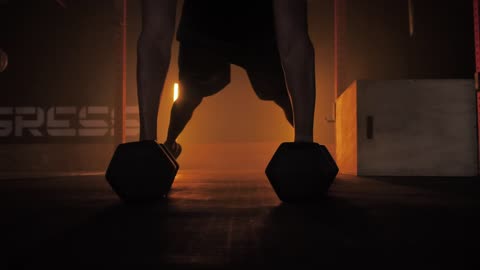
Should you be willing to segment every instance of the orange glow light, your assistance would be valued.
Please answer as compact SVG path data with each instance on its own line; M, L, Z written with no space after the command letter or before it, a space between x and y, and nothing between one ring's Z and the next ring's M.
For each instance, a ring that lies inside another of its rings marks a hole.
M179 85L178 83L174 83L173 101L175 102L178 98L179 94Z

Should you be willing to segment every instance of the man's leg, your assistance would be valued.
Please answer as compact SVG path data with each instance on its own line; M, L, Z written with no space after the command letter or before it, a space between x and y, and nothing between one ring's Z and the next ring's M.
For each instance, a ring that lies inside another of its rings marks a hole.
M283 73L281 72L272 73L268 72L268 73L263 72L259 73L247 69L247 73L253 88L259 98L263 100L272 101L282 109L287 120L293 128L294 124L294 120L292 107L290 99L284 81ZM281 67L279 64L280 69L281 71Z
M171 110L170 121L168 130L167 139L164 143L176 159L180 154L182 149L180 145L176 141L178 137L191 119L194 111L200 104L203 98L201 96L188 94L187 95L188 91L180 96L174 103Z
M176 0L142 0L142 28L137 47L137 91L140 114L140 140L157 140L157 117L161 95L170 62L172 40L175 29Z
M307 0L273 0L274 4L275 26L279 51L292 103L295 127L295 141L313 142L313 137L314 115L316 94L315 85L315 72L314 49L308 34L307 13Z
M257 96L258 97L263 100L272 101L282 109L287 120L293 128L294 124L294 120L291 102L285 82L285 78L277 47L267 44L267 46L263 45L258 45L251 53L243 54L243 60L245 61L242 65L246 71L252 86Z
M274 100L274 103L278 105L284 112L286 118L292 127L294 127L294 121L293 112L290 99L288 95L289 94L285 95L282 95L278 97Z
M179 136L192 117L195 110L200 104L204 97L212 95L222 90L230 81L230 65L221 50L225 48L208 46L201 43L197 43L181 42L178 55L179 77L181 85L180 95L176 102L172 106L167 137L165 144L172 154L177 158L181 151L181 146L176 141Z

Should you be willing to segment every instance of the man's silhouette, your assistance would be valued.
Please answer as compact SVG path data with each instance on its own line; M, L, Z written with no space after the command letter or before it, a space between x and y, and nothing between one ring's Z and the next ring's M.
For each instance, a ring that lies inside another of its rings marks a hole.
M216 0L185 0L177 38L180 42L179 62L180 78L183 92L173 106L168 134L165 144L176 157L180 154L181 148L175 141L204 97L217 93L230 82L230 64L235 64L245 68L255 92L259 98L273 101L283 109L288 121L295 124L295 141L313 141L313 118L315 101L314 54L307 30L306 11L306 0L245 0L236 2ZM137 70L138 94L140 109L140 140L156 140L157 118L159 101L169 64L171 47L175 26L176 0L142 0L142 30L138 44L138 66ZM287 91L284 77L289 87Z

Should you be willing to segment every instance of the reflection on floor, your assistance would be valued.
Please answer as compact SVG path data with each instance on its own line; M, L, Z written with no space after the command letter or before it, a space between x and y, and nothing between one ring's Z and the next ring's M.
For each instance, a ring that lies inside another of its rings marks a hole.
M102 176L89 176L19 179L4 180L0 182L1 239L2 251L0 269L91 269L102 266L106 269L124 268L137 269L224 269L256 267L267 269L292 264L296 266L355 265L378 265L388 269L404 264L444 265L450 263L457 267L476 262L480 237L478 216L480 212L480 178L364 178L340 175L330 190L329 197L315 204L303 205L286 205L279 201L262 172L226 172L180 171L175 182L168 201L144 206L126 206L119 201Z

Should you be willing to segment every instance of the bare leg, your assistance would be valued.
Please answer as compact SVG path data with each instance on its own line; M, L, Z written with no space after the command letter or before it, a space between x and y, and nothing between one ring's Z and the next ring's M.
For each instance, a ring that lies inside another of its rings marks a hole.
M142 0L142 28L137 47L137 90L140 113L140 140L157 140L157 118L161 95L169 66L171 54L171 48L173 36L175 30L176 0Z
M314 115L316 94L315 85L314 49L308 34L307 15L307 4L306 0L274 0L275 26L280 54L290 96L292 101L295 129L295 141L300 141L313 142L313 137Z
M289 99L288 95L283 95L275 100L274 99L274 103L278 105L284 112L285 116L287 120L293 128L294 124L293 113L290 99Z
M247 74L249 77L250 82L258 97L262 100L271 100L282 109L286 118L290 125L294 126L292 106L285 82L284 73L280 63L278 55L274 55L273 59L267 57L265 62L256 62L246 69ZM256 57L261 59L263 55L260 52ZM264 52L265 55L271 54L271 52ZM272 99L273 92L275 97ZM272 47L267 49L272 50Z
M199 96L186 96L182 94L173 105L171 111L170 121L169 125L167 138L165 142L166 145L170 145L175 144L176 140L192 117L194 111L200 104L203 98Z

